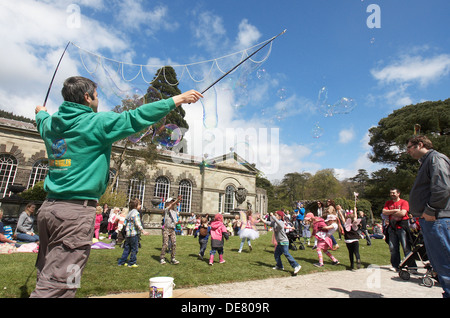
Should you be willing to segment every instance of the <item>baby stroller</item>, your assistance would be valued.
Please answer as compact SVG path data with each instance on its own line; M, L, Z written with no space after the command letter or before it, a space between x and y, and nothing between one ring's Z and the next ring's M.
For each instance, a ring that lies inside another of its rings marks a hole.
M304 250L305 248L303 244L300 240L300 238L299 231L296 229L291 229L287 234L287 235L289 242L289 249L294 250L294 251L300 249L300 250ZM296 244L296 240L298 239L298 241ZM298 243L298 247L297 245Z
M434 272L427 256L426 250L423 239L423 235L420 231L419 234L415 238L412 245L412 250L403 260L399 266L399 276L404 280L410 280L411 274L421 276L423 285L431 288L434 284L437 279L436 273ZM412 260L420 261L422 264L422 266L412 267L408 267L407 263ZM424 269L426 270L425 274L418 272L418 269Z

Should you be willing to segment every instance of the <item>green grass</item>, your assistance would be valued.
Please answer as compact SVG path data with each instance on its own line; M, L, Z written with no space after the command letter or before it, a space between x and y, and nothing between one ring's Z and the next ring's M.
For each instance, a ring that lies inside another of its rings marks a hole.
M112 250L92 250L81 280L81 287L77 293L77 297L86 297L128 292L144 292L148 291L150 277L167 276L173 277L177 288L188 288L203 285L281 277L288 277L292 275L293 270L283 255L282 260L286 271L276 271L271 268L275 265L273 253L275 249L271 243L271 232L252 242L253 252L249 251L246 243L242 253L238 253L240 241L239 237L230 237L230 241L225 241L224 264L218 264L218 254L212 267L208 265L210 245L209 243L203 262L197 258L199 250L198 240L190 236L177 236L177 253L176 258L180 261L180 265L159 265L159 258L162 242L161 236L143 236L141 242L142 246L139 250L137 257L138 268L117 267L117 261L122 254L123 249L118 246ZM34 288L36 280L36 270L34 266L37 254L21 253L16 253L9 255L0 255L0 298L15 298L28 297ZM348 252L344 242L337 240L341 247L332 253L342 263L333 267L329 258L324 254L325 267L319 268L312 265L318 261L317 252L308 246L305 250L290 251L291 255L298 261L302 268L298 275L303 275L315 272L347 270L349 265ZM360 251L363 268L371 264L382 265L389 264L390 256L388 246L383 240L372 240L372 246L367 246L365 240L360 240ZM166 254L166 260L170 259L170 254Z

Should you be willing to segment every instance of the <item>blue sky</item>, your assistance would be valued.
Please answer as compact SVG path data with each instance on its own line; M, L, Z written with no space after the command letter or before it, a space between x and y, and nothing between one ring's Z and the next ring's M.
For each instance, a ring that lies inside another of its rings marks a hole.
M362 0L268 1L264 0L192 1L179 0L163 1L108 1L104 0L60 1L2 0L0 4L0 32L2 40L0 55L0 108L33 118L35 106L42 103L58 60L68 40L84 49L121 62L142 65L185 65L214 59L246 49L271 38L287 28L286 33L274 41L268 58L258 69L265 69L266 77L259 79L255 71L248 76L246 94L236 89L231 76L209 91L217 107L217 123L208 127L203 126L203 109L200 103L185 106L190 130L186 135L191 153L201 156L206 153L211 157L228 152L231 148L256 165L272 180L280 180L288 172L315 172L320 169L333 168L339 179L354 176L359 168L372 172L382 167L368 161L368 129L398 108L428 100L443 100L450 97L450 43L448 15L450 11L450 2L445 0ZM64 79L73 75L86 75L77 48L71 45L58 71L48 104L50 114L55 112L61 102L60 91ZM333 104L343 97L352 98L356 103L354 110L346 114L324 115L319 106L318 93L324 86L327 90L329 104ZM214 69L213 75L202 83L194 83L185 72L179 86L182 91L194 88L201 90L220 74ZM104 97L100 102L101 111L108 111L114 105ZM283 100L277 93L281 88L286 92ZM317 124L320 128L320 135L314 134ZM270 52L265 48L258 57ZM232 65L233 58L222 66Z

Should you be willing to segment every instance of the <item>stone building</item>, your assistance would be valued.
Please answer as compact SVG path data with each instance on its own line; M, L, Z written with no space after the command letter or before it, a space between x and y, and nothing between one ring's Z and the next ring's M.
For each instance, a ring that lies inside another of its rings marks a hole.
M137 197L141 199L144 209L149 209L153 207L151 200L155 198L165 199L170 196L183 195L183 200L179 211L183 213L228 213L239 206L236 200L235 193L241 186L247 190L247 197L240 207L244 208L251 207L255 213L267 214L267 198L265 190L256 188L256 177L258 170L234 152L225 155L209 159L213 164L205 165L203 159L189 155L165 150L159 150L155 167L147 166L136 171L126 166L122 168L115 185L122 192L126 193L128 198ZM48 169L48 162L44 144L34 125L29 123L8 119L0 118L0 199L9 196L8 185L13 184L21 184L27 189L33 187L35 183L44 179ZM113 153L119 154L124 147L116 143L113 147ZM110 177L114 176L115 170L110 168ZM131 150L129 154L134 155Z

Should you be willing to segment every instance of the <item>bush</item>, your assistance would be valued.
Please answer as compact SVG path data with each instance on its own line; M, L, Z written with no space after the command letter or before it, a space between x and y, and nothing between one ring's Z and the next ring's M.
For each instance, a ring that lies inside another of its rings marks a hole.
M36 183L32 188L28 189L18 195L25 200L36 201L43 201L45 200L47 196L47 192L44 191L44 181L39 181L41 182Z
M110 186L108 186L105 192L101 197L99 200L99 205L102 206L107 203L109 207L125 207L127 204L127 196L125 193L121 192L114 192L112 191Z

